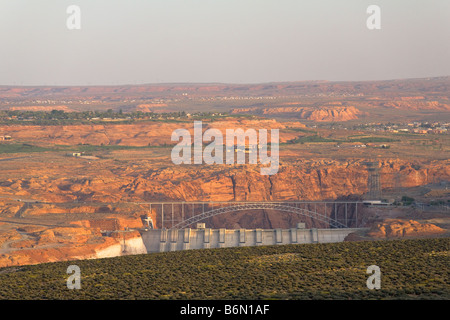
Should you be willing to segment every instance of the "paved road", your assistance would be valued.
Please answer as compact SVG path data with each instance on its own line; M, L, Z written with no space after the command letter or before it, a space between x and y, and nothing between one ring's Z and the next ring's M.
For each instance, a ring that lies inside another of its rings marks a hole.
M63 222L57 223L48 223L38 222L35 220L23 219L17 220L13 218L10 219L6 218L7 219L4 218L0 219L0 222L4 222L10 224L30 225L36 225L52 227L62 227L60 226L69 227L75 227L75 226L68 223Z
M26 158L30 158L32 156L24 156L20 157L8 158L0 159L0 161L8 161L22 159Z

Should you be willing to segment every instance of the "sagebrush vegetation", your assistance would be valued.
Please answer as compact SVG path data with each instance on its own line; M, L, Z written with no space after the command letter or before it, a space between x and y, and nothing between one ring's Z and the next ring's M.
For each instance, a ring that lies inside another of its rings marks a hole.
M312 244L192 250L91 260L80 260L0 269L0 299L7 299L450 299L449 261L450 238L349 242L322 244ZM81 290L69 290L66 285L69 275L65 272L70 264L77 264L81 270ZM378 265L381 270L381 290L369 290L365 284L369 275L365 272L370 265Z

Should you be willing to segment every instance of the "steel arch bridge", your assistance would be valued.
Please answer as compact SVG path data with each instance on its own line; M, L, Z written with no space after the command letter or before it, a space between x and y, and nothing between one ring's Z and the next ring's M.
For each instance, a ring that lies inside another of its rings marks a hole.
M169 222L170 226L169 229L179 229L186 228L193 224L212 217L226 213L249 210L274 210L282 212L292 213L318 221L326 223L331 228L349 228L350 223L357 227L358 215L358 205L363 203L359 201L311 201L293 202L289 201L275 202L270 201L264 202L231 201L229 202L186 202L146 202L140 204L148 204L150 207L150 211L154 210L160 217L161 228L165 228ZM351 219L349 216L349 210L351 210Z

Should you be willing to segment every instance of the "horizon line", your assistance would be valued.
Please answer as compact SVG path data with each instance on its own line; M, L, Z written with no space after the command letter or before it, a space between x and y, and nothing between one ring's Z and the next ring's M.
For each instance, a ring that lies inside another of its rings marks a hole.
M129 84L131 83L117 84L68 84L29 84L25 85L17 84L0 84L0 87L105 87L128 86L148 86L171 85L193 85L191 86L200 85L230 85L234 86L251 85L277 84L290 83L296 83L319 82L323 83L362 82L373 82L394 81L417 80L443 79L450 78L450 75L442 75L440 76L419 77L405 78L395 78L372 80L327 80L323 79L309 80L278 81L264 82L232 83L234 82L219 82L215 81L209 82L160 82L150 83L152 82Z

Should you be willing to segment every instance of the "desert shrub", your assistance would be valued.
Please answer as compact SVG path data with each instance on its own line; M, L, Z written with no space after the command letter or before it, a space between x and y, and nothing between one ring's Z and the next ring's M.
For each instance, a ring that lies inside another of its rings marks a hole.
M308 244L192 250L69 262L48 263L39 265L0 269L0 299L7 299L412 299L450 299L449 260L450 238L351 242L321 244ZM382 290L369 290L366 286L366 268L371 264L379 265L382 273ZM64 272L71 263L80 266L82 290L70 290L65 286L68 275Z

